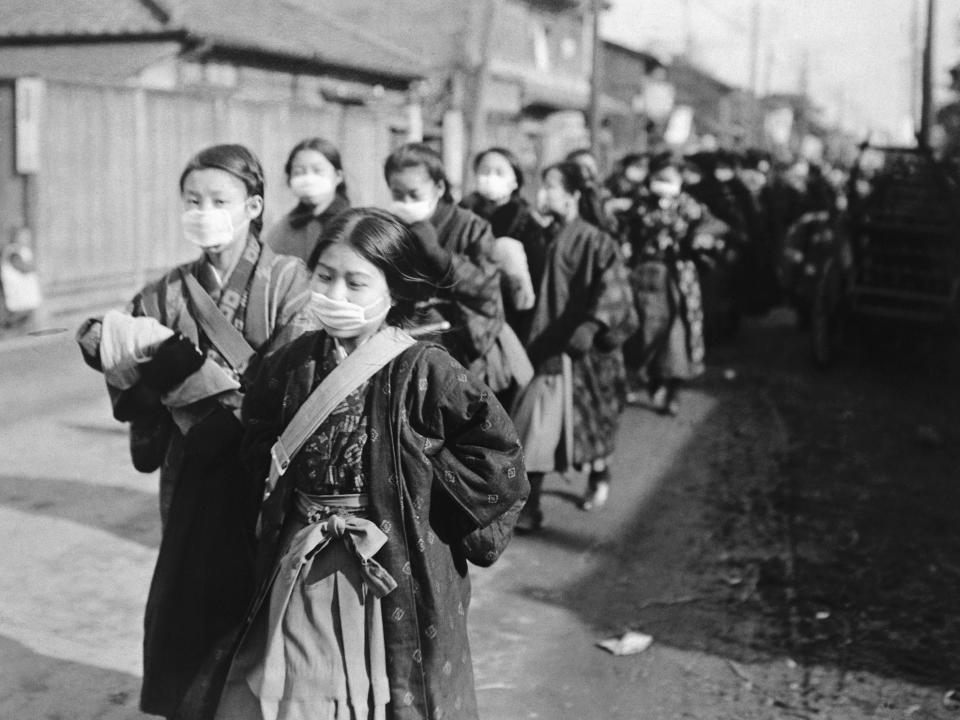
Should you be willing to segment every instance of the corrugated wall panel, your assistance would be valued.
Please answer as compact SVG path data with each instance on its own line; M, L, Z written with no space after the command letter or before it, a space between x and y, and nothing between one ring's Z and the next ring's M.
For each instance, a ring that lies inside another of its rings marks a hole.
M128 91L99 87L50 84L46 98L47 111L44 120L42 169L38 177L40 210L37 242L45 285L51 294L112 284L135 264L137 225L134 193L130 191L136 186L134 139L129 129L133 116L132 96Z
M50 82L46 98L42 172L38 175L40 214L36 243L50 309L56 312L110 302L122 302L142 284L172 266L196 255L196 250L185 243L180 236L179 175L191 155L210 144L230 141L245 144L260 158L266 174L267 222L285 213L296 202L286 186L283 168L289 150L302 138L317 135L331 139L341 148L351 199L355 205L384 204L388 197L381 166L392 144L387 120L376 111L357 106L281 104L218 95Z

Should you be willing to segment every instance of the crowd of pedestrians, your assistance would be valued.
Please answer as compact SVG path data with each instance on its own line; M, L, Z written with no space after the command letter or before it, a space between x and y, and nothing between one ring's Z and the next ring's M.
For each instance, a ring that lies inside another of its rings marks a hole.
M169 718L476 718L476 705L466 623L469 594L467 564L490 565L515 532L536 533L546 522L540 500L545 474L573 469L584 473L583 510L601 509L619 480L610 471L621 413L628 402L642 402L665 417L679 413L682 387L702 374L710 339L735 328L738 316L777 301L785 223L820 204L837 205L823 172L803 162L779 169L760 153L630 154L604 180L591 153L579 150L540 172L535 204L523 192L528 179L511 150L493 146L475 157L473 191L457 204L440 155L426 143L403 144L384 160L384 181L392 200L387 208L352 208L338 148L320 137L295 144L283 169L297 205L263 231L264 173L256 156L239 144L207 147L188 162L180 178L183 235L201 255L144 287L125 309L87 320L77 334L84 360L105 376L116 419L129 423L132 463L141 472L160 470L162 541L146 608L142 710Z

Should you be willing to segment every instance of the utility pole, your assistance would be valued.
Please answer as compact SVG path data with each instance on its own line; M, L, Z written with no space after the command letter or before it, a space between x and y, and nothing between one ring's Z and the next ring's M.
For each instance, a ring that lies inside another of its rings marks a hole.
M920 85L920 80L922 76L922 54L920 38L921 31L920 8L921 0L912 0L911 17L909 30L910 50L910 81L909 114L914 124L915 133L919 129L918 110L921 96Z
M588 115L590 143L594 157L600 158L599 130L600 126L600 109L599 104L601 88L600 89L602 70L602 51L599 30L599 18L603 0L590 0L592 19L592 52L590 90Z
M479 33L478 44L478 50L479 56L475 74L474 92L470 133L470 156L473 157L485 148L487 143L486 135L487 119L487 90L490 72L489 68L492 52L493 29L497 12L497 0L485 0L483 10L482 25Z
M929 147L933 110L932 85L932 70L935 15L935 0L928 0L926 31L923 52L921 87L921 110L920 127L918 135L918 140L921 147L925 148Z
M751 16L750 49L749 68L749 90L756 96L760 90L758 86L759 80L760 36L761 9L760 0L754 0Z
M799 105L797 109L798 115L796 124L801 142L809 130L810 103L809 98L810 76L810 51L809 47L803 47L801 54L801 61L798 79L798 89Z

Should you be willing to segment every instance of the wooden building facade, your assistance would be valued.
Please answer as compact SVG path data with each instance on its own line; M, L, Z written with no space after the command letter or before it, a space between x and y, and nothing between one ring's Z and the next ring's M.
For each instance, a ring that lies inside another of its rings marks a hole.
M5 36L0 52L0 164L0 245L24 227L29 229L45 296L45 311L54 314L114 303L128 297L137 286L195 253L180 237L178 177L190 156L207 145L224 142L244 143L261 159L266 175L266 223L278 217L296 202L286 187L283 165L290 148L303 137L318 135L335 142L341 150L352 201L356 204L382 203L387 199L381 164L392 148L406 139L411 85L419 76L419 66L412 56L382 45L341 21L277 2L232 2L218 10L230 13L233 24L216 24L217 3L180 3L167 14L156 0L103 0L96 18L88 7L82 20L94 27L84 36L80 17L66 34L53 25L60 3L0 0L0 33ZM241 30L273 25L275 35ZM36 11L45 3L52 7L48 16ZM235 16L248 12L246 25Z

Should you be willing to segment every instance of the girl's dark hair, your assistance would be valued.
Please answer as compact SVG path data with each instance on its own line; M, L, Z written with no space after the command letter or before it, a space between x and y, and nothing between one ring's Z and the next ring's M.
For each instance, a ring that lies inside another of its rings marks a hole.
M289 153L284 169L288 181L290 180L293 163L297 154L304 150L312 150L322 154L338 172L343 172L341 157L339 150L331 141L318 137L312 137L299 141ZM346 180L342 179L335 192L344 199L348 200Z
M261 164L254 154L245 146L237 144L223 144L209 147L199 152L190 159L180 177L179 186L182 194L187 177L194 171L206 169L217 169L227 172L244 183L248 197L257 196L264 200L264 175ZM251 220L250 227L255 236L259 237L263 223L263 211L259 216Z
M388 185L391 176L408 168L417 167L423 167L431 179L436 183L442 182L444 186L443 201L453 202L450 183L446 175L442 159L439 153L429 146L423 143L408 143L398 148L389 155L385 162L384 169L384 175Z
M585 156L593 157L593 153L591 149L586 147L581 147L568 152L565 158L565 162L574 162L577 158Z
M314 255L318 260L329 247L337 243L347 244L362 257L383 272L394 304L387 317L387 323L397 326L412 325L417 313L416 302L423 294L424 286L431 283L420 269L418 245L407 227L389 212L376 208L365 207L346 210L334 219L318 244Z
M628 167L646 161L648 168L650 163L650 154L642 152L633 152L627 154L622 157L619 163L620 170L624 170Z
M475 156L473 163L473 170L475 174L481 163L485 157L491 154L497 154L503 157L511 167L515 175L517 186L515 193L519 192L522 188L524 184L524 175L518 159L511 151L505 148L495 146L482 151Z
M648 185L651 178L656 174L669 167L673 167L679 170L682 169L682 162L670 151L664 151L652 157L650 163L648 175ZM687 157L686 162L692 165L702 172L713 173L713 166L711 165L709 170L704 171L704 164L710 162L710 159L705 160L695 155Z
M578 207L581 217L586 221L603 230L607 229L602 219L601 202L597 188L590 178L588 178L580 166L571 161L564 161L547 166L542 172L541 177L545 180L548 173L555 170L560 174L562 187L569 193L580 192Z

